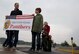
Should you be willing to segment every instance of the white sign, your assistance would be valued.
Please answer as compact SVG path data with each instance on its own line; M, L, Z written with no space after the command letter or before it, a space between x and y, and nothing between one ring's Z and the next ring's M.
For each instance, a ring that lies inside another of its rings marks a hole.
M5 24L4 25L4 29L7 30L31 30L33 18L33 16L29 15L19 15L15 16L6 16Z

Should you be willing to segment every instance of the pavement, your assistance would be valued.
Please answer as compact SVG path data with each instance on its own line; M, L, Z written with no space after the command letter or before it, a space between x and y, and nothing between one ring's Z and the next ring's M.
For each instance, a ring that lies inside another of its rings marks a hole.
M52 48L52 52L45 52L41 50L40 52L35 52L29 51L30 47L29 46L21 45L23 46L18 46L16 51L12 51L6 50L0 46L0 54L72 54L70 53L64 52L56 50L57 49Z
M52 48L52 52L46 52L41 50L41 51L37 53L38 52L35 52L29 51L30 47L18 47L17 50L30 54L72 54L67 52L57 50L56 48Z
M0 54L27 54L25 53L17 50L15 51L5 50L5 49L0 47Z

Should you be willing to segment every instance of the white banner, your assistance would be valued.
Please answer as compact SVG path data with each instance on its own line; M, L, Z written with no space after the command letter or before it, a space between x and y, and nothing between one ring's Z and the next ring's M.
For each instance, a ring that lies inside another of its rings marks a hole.
M4 26L4 30L31 30L33 18L33 16L29 15L18 15L16 16L6 16L6 18Z

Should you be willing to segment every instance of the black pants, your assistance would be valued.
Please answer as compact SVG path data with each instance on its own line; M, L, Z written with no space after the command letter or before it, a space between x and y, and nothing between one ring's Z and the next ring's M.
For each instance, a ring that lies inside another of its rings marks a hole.
M18 40L18 35L19 31L18 30L14 30L14 35L13 39L14 37L13 46L16 47L17 46Z
M6 31L7 38L3 44L4 47L8 47L7 46L11 48L13 44L12 41L13 31L9 30Z
M47 35L42 35L42 49L45 51L47 51L47 38L45 36Z
M40 48L40 33L34 32L32 32L32 48L34 51L36 47L35 46L36 42L35 44L36 40L36 36L37 38L37 50L41 49Z
M48 40L48 51L51 51L52 44L51 40Z
M3 44L4 47L7 46L11 47L10 48L14 46L15 48L17 45L18 39L18 35L19 31L17 30L8 30L6 31L7 37L7 38ZM13 40L14 37L14 42Z
M48 37L45 36L47 35L42 34L42 47L44 51L51 51L51 43L52 45L51 39L50 41Z

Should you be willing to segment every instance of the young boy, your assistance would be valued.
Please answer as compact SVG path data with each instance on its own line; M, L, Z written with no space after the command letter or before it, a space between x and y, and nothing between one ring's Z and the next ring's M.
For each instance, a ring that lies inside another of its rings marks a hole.
M40 36L43 26L43 16L39 13L41 13L41 8L37 8L35 9L36 17L35 15L33 20L32 27L32 31L31 29L32 35L32 45L31 50L35 51L36 45L35 47L36 38L37 36L37 51L41 50L40 49Z
M51 36L49 35L50 29L50 27L47 22L44 22L44 24L42 36L42 46L44 51L51 51Z

